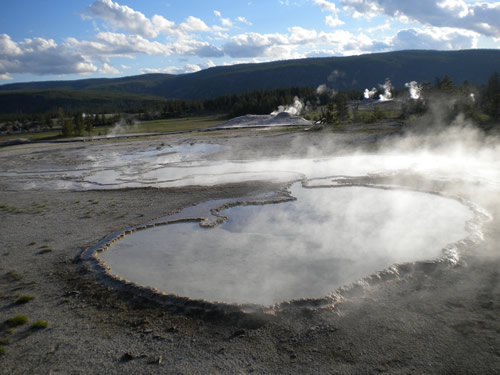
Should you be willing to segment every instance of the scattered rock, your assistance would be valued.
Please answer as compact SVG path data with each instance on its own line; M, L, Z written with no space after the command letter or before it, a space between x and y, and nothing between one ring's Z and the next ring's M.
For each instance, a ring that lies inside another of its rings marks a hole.
M151 357L148 361L149 364L161 365L163 361L163 357L162 356L159 356L155 357Z
M246 331L243 329L237 329L228 339L228 341L232 340L232 339L246 336Z

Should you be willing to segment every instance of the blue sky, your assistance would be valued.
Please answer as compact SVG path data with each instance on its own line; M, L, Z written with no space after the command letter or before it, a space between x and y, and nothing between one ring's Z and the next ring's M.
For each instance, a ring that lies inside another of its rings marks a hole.
M477 48L500 48L500 1L434 0L219 0L204 1L182 0L46 0L2 0L0 16L0 84L26 81L124 76L155 72L177 74L193 72L215 66L311 57L341 56L409 49L455 50Z

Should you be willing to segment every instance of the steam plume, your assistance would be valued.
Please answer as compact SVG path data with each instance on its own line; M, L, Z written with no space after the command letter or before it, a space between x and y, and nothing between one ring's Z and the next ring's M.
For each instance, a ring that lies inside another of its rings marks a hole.
M281 113L285 112L291 114L289 115L297 116L301 114L304 109L304 103L297 97L294 98L294 102L292 105L288 106L279 106L277 110L272 112L271 115L275 116Z
M375 88L374 88L371 90L365 89L364 93L364 97L365 99L369 99L373 98L376 93L377 93L377 89Z
M325 94L329 96L331 98L335 96L336 92L334 89L330 89L326 84L322 84L316 89L316 93L319 95L321 95Z
M419 84L415 81L412 81L408 83L405 83L405 87L408 88L410 96L410 98L414 100L418 100L420 98L422 89L422 86L418 85Z
M384 93L380 95L379 101L385 101L393 99L392 98L392 92L391 94L392 86L391 81L388 79L387 78L385 82L383 85L379 85L380 88L384 90Z

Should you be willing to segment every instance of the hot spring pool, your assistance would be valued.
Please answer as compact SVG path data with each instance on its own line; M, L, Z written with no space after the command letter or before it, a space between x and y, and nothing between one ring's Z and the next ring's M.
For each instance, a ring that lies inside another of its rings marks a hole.
M220 211L228 220L214 228L201 228L197 222L176 223L135 232L126 236L99 256L111 269L111 273L140 285L154 287L166 293L213 301L222 301L232 303L254 303L266 305L293 299L323 297L339 287L397 263L441 258L443 247L466 237L465 223L474 217L472 211L458 201L432 194L400 190L386 190L366 187L304 188L299 184L294 184L291 193L297 200L277 204L238 206Z

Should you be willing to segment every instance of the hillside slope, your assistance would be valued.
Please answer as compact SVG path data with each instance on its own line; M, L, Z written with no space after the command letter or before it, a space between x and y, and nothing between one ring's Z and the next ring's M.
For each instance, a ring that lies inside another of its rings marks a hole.
M235 94L260 89L295 87L316 87L323 83L338 90L373 88L384 82L386 78L390 79L395 87L403 87L406 82L414 81L435 83L436 78L442 78L447 74L458 85L466 81L475 84L485 84L493 72L500 70L500 50L427 51L414 50L344 57L314 58L265 63L215 67L194 73L181 75L153 74L107 79L88 79L69 81L55 81L20 83L0 85L0 92L4 94L14 91L22 91L24 95L30 95L27 91L36 92L39 96L41 91L53 90L76 91L129 94L143 96L169 98L194 99L212 98L226 94Z

